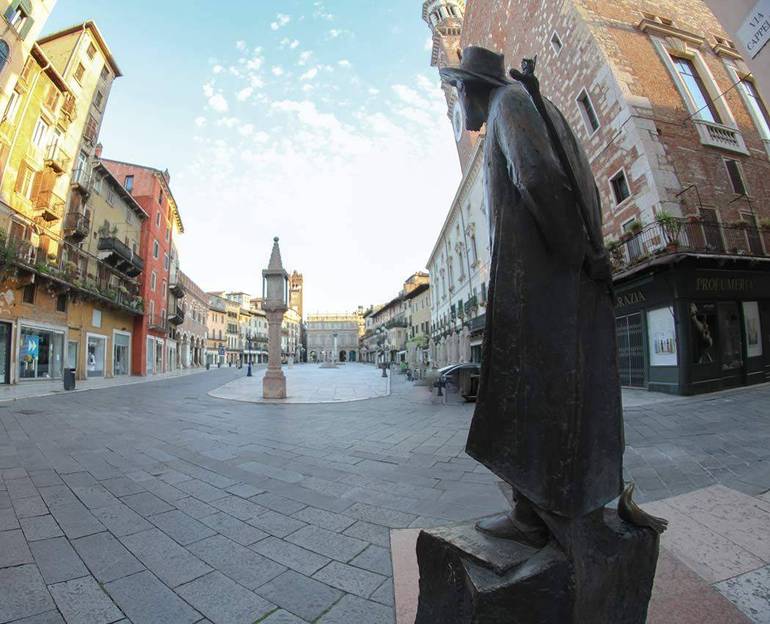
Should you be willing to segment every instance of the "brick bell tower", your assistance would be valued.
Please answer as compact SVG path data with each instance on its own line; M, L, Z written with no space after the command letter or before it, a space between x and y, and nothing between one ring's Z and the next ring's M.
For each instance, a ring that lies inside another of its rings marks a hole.
M432 31L431 66L438 68L457 66L461 60L461 37L466 5L465 0L424 0L422 8L422 17ZM447 113L452 124L462 170L465 174L479 133L465 131L463 114L458 102L454 87L442 81L442 87L447 103Z

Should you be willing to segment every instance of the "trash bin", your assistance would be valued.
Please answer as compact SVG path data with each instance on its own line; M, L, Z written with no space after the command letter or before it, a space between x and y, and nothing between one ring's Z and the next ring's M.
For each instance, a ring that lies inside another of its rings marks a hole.
M65 368L63 372L63 383L65 391L70 391L74 390L76 386L76 382L75 375L76 369L72 368Z

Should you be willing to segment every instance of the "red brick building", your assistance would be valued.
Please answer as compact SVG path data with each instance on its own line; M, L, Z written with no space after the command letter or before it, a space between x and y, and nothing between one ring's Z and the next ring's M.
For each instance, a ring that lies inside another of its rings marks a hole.
M603 201L605 232L616 272L619 361L624 384L678 393L690 393L770 380L770 160L770 116L747 66L712 13L701 0L664 0L596 2L587 0L474 0L427 0L423 15L444 11L443 31L434 31L434 64L459 63L458 50L468 45L482 45L505 54L507 66L518 66L521 58L536 56L541 89L566 115L589 156ZM481 136L458 131L458 151L465 172ZM456 115L453 90L445 86L451 118ZM464 7L463 20L455 20L451 12ZM461 23L459 37L453 23Z
M133 349L132 374L143 375L160 373L172 368L177 360L177 342L169 338L169 301L170 275L174 231L183 232L183 224L174 198L169 185L170 177L168 172L144 166L112 160L101 159L114 177L127 189L150 217L142 225L140 254L144 262L144 271L140 279L140 292L144 302L144 316L136 319L133 335Z

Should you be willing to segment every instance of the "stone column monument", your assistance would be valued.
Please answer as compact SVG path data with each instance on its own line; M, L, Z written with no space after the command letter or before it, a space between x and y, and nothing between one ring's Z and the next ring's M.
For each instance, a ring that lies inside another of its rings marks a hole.
M268 324L268 366L263 379L263 399L286 399L286 380L281 365L281 332L283 316L288 308L287 302L288 292L288 273L283 269L279 246L279 238L275 237L268 268L262 271L263 281L263 308L266 313Z
M478 132L485 123L484 168L492 254L479 392L465 451L510 485L511 508L475 523L422 531L416 543L421 585L416 624L644 624L658 556L659 536L667 521L647 515L631 499L633 487L622 490L623 421L616 351L611 269L602 237L600 200L589 161L560 111L540 94L534 61L527 60L507 78L503 57L482 47L465 48L460 66L440 70L443 80L456 87L467 130ZM459 336L450 338L450 354L455 354ZM618 510L605 507L619 496Z

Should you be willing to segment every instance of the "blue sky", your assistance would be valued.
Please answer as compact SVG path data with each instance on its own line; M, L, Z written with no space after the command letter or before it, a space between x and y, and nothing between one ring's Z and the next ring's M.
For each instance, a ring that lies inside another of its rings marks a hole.
M206 290L231 289L260 292L260 271L267 261L273 235L280 235L284 264L305 274L306 311L341 311L390 299L411 272L424 268L461 176L437 71L430 67L429 30L421 18L419 0L328 0L236 1L228 3L134 0L130 2L59 0L43 32L49 32L89 18L96 21L124 74L113 86L101 136L105 156L168 169L187 232L177 240L183 269Z

